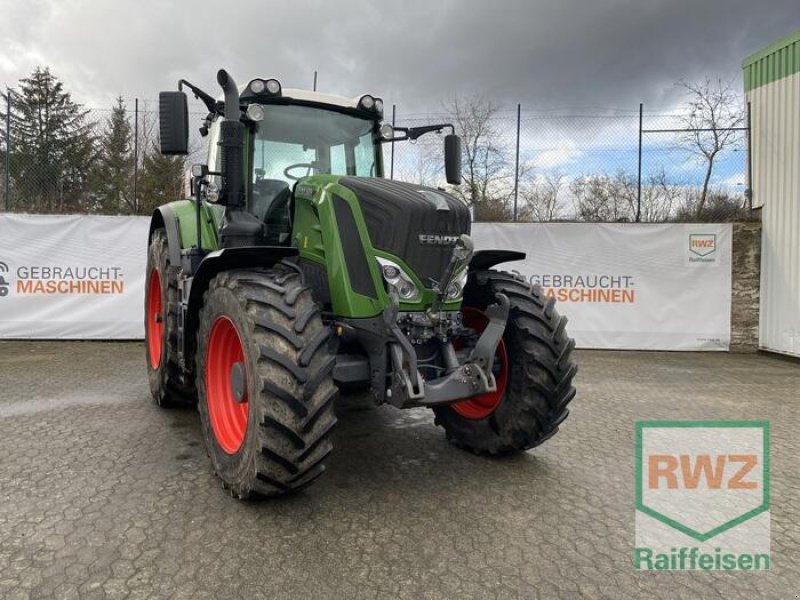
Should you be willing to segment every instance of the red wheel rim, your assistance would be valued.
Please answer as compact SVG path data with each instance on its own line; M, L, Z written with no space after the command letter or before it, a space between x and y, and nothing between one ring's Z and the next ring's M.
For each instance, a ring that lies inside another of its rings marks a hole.
M153 268L150 273L148 286L146 324L146 333L150 359L150 364L152 369L157 369L161 362L163 328L162 293L159 270Z
M209 335L205 365L205 383L209 418L215 438L219 446L228 454L234 454L241 448L247 430L249 403L246 395L243 402L237 402L233 391L231 371L235 363L244 363L244 349L238 332L232 321L227 316L220 316L214 321Z
M468 419L477 420L485 418L492 414L502 402L508 384L508 360L505 340L501 338L495 357L495 365L499 366L499 370L495 369L495 376L497 387L496 392L489 392L475 396L465 400L451 404L451 408L459 415ZM462 311L464 324L468 327L472 328L479 334L484 331L490 321L480 310L470 307L464 307Z

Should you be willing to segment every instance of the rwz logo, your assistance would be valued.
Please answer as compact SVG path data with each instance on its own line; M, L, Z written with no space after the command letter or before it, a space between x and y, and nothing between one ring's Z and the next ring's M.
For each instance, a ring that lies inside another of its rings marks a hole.
M716 234L689 234L689 248L690 252L702 257L712 254L716 249Z
M720 421L716 422L690 421L686 422L637 422L637 460L636 464L637 510L697 541L705 541L744 523L769 509L769 424L765 422Z
M9 293L9 284L6 278L6 275L9 271L9 266L4 262L0 260L0 297L6 297Z

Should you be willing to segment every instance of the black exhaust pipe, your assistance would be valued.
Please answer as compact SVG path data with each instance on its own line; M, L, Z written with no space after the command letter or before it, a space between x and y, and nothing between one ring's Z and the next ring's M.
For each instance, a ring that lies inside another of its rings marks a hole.
M224 118L220 125L221 167L223 178L223 187L220 200L226 207L222 226L220 230L221 246L227 248L250 246L264 246L266 242L264 223L246 210L245 203L245 191L243 175L244 157L243 150L246 131L245 126L241 121L240 101L238 89L233 79L224 69L220 69L216 78L224 93Z
M224 93L225 110L224 117L229 120L239 121L239 96L237 87L233 79L225 69L220 69L217 74L217 81L222 88Z
M217 76L217 80L224 93L224 119L220 125L221 164L224 186L221 195L221 201L232 211L240 210L244 203L244 190L242 177L243 149L245 126L240 120L239 94L234 79L223 69L219 69Z

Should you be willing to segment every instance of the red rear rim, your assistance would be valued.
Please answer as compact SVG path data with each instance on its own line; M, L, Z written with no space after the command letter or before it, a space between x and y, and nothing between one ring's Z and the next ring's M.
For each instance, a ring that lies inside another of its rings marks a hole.
M508 382L508 361L505 340L501 339L498 345L494 361L494 373L497 385L496 391L484 393L459 402L451 404L452 409L461 416L468 419L477 420L485 418L492 414L502 402ZM480 310L470 307L464 307L462 311L464 324L481 334L486 328L490 320Z
M147 342L149 351L151 369L157 369L161 362L163 327L162 293L159 270L155 268L151 270L149 277L147 303L146 328Z
M218 445L228 454L234 454L241 448L247 429L249 404L246 394L242 402L237 402L233 391L231 371L235 364L244 362L243 346L237 330L232 321L226 316L219 316L213 323L209 336L205 366L205 378L208 412L212 429Z

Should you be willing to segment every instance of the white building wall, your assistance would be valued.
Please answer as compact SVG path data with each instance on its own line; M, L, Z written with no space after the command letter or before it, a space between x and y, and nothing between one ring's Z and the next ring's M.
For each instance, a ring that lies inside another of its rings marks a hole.
M752 169L750 186L755 207L761 207L763 228L762 245L760 325L759 329L760 345L763 349L792 355L800 356L800 72L750 90L746 96L751 105L751 157Z

